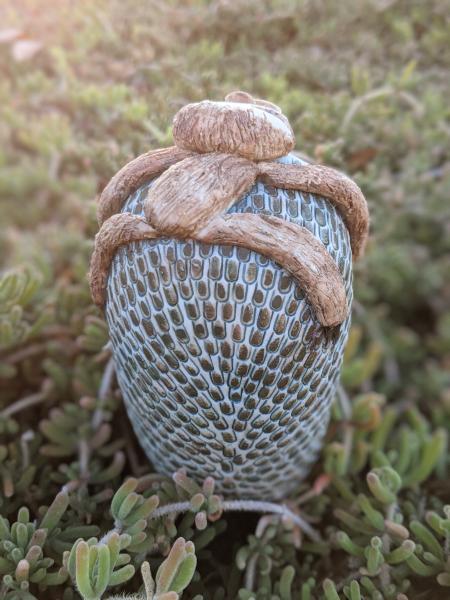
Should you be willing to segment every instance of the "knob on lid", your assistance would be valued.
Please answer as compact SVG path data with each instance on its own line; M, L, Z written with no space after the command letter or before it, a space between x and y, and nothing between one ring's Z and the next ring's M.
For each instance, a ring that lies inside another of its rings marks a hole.
M236 154L251 160L271 160L287 154L294 148L295 140L293 132L288 120L277 106L267 101L256 99L246 92L236 91L227 95L224 102L215 102L208 100L184 106L175 116L173 122L173 135L176 145L181 148L199 153L218 152Z

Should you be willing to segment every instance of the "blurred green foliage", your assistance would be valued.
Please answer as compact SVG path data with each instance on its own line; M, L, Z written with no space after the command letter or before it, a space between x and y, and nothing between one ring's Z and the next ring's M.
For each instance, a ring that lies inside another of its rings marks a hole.
M183 598L261 600L403 600L444 598L450 582L450 503L447 438L450 424L450 85L449 0L314 0L193 0L158 2L151 0L4 0L0 6L0 269L0 600L65 599L100 597L111 587L142 597L176 598L191 580ZM347 350L340 393L321 460L292 502L320 533L320 541L313 541L286 522L265 516L258 521L220 512L209 481L201 491L182 474L172 481L153 474L128 425L118 390L111 384L107 328L91 301L86 276L96 225L94 199L120 165L146 150L171 144L170 118L186 102L207 98L220 99L232 89L242 89L280 104L293 125L299 154L346 171L360 184L370 204L373 232L366 257L356 265L354 323ZM182 501L192 505L184 516L150 517L157 506ZM164 585L153 582L146 559L155 573L165 573Z

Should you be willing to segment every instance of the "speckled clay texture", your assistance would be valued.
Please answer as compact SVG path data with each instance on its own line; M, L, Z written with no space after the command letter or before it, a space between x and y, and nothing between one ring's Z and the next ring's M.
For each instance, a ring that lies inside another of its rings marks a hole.
M302 291L291 275L268 259L242 248L161 239L136 242L120 248L113 259L108 280L106 310L119 382L131 421L141 444L156 468L169 475L182 466L198 481L209 475L215 477L220 494L243 498L278 499L286 497L306 474L319 453L327 426L349 328L349 318L336 328L325 328L320 325ZM322 242L337 264L345 282L348 305L352 300L352 259L348 232L337 210L325 199L291 190L276 189L259 182L228 211L233 213L248 212L274 215L306 227ZM121 211L142 215L150 181L128 198ZM290 154L279 162L301 163Z

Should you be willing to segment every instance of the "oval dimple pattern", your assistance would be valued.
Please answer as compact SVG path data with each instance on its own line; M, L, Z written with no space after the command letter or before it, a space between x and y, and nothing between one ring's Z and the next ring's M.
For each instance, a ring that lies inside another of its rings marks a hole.
M330 406L339 374L349 326L349 318L337 328L327 329L319 324L302 289L288 273L269 259L243 248L161 239L135 242L119 249L113 259L108 280L106 310L119 382L129 416L141 444L157 470L169 475L182 466L198 481L211 474L216 479L219 493L242 497L274 499L286 496L305 475L318 454L329 419ZM349 236L339 214L327 200L313 195L273 188L259 182L228 211L271 214L306 227L323 243L337 264L344 279L349 306L352 300L352 268ZM122 211L141 215L150 181L127 199ZM299 159L288 155L281 162L296 163Z

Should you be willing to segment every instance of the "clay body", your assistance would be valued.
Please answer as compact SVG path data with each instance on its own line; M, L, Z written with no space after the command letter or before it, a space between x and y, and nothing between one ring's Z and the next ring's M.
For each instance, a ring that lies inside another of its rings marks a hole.
M321 326L304 292L293 277L276 263L248 249L167 238L134 242L120 247L114 255L108 277L105 310L110 332L118 378L128 413L139 440L156 469L169 475L182 466L198 481L209 475L215 476L219 493L232 497L272 499L283 498L296 487L317 457L327 426L349 328L349 317L336 327ZM326 199L299 191L276 188L259 181L227 211L272 215L305 227L323 244L338 267L344 281L348 307L352 300L352 256L349 234L337 209ZM152 185L152 181L144 184L125 201L121 211L143 216L145 199ZM286 164L302 164L296 157L290 155L278 160Z

